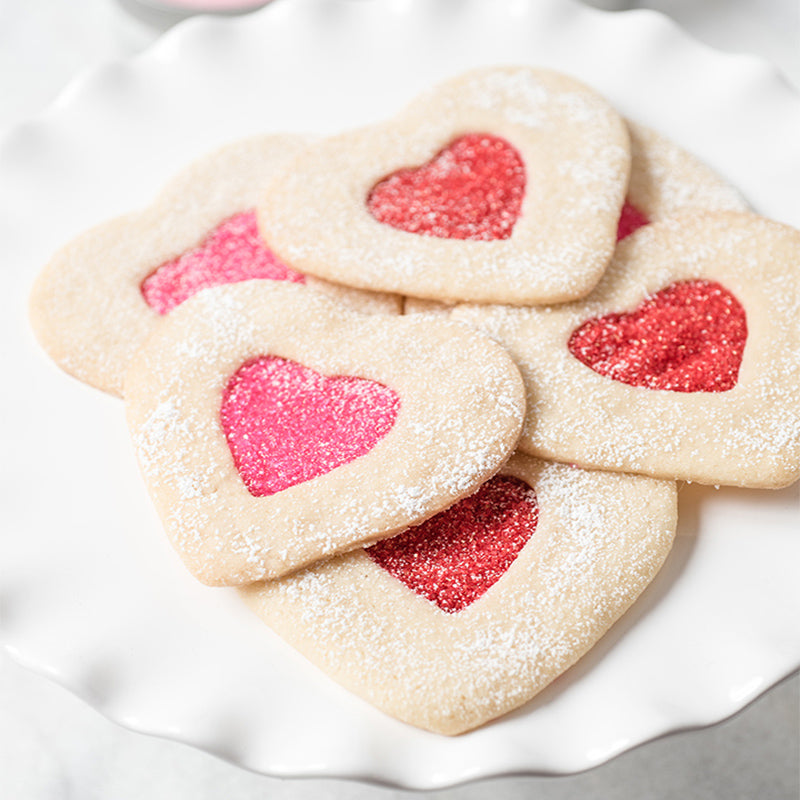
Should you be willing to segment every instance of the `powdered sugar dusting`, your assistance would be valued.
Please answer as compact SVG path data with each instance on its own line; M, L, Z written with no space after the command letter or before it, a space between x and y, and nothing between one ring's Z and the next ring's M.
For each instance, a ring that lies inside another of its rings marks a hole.
M699 212L646 226L623 241L603 280L586 302L545 309L457 307L452 316L482 328L510 351L524 378L531 401L520 446L527 452L597 468L625 470L714 484L783 486L797 478L800 462L800 295L796 265L800 252L800 237L794 230L749 214ZM567 343L572 332L588 320L635 309L644 298L678 281L715 280L742 304L747 320L747 336L736 386L724 392L676 396L675 392L623 387L619 382L597 375L568 353Z
M631 139L631 156L632 160L629 190L629 200L652 220L659 220L686 209L746 211L749 207L737 190L711 169L682 148L655 131L640 124L629 121L628 125Z
M526 701L586 651L652 579L669 550L675 526L675 485L642 478L588 472L515 456L510 466L512 474L524 477L539 497L540 515L539 527L506 573L473 604L452 615L420 597L359 552L248 591L249 601L270 625L341 683L385 710L417 725L451 733L473 727Z
M209 582L237 583L281 573L307 562L386 535L429 516L474 490L477 485L495 472L515 444L525 404L519 375L504 351L459 324L399 317L379 317L346 311L311 290L284 283L253 281L204 290L163 319L160 335L153 337L129 376L129 420L145 476L172 540L194 572ZM321 376L345 376L383 387L399 400L394 423L353 459L267 496L252 497L238 473L219 418L226 385L239 368L267 357L288 360Z
M545 84L531 79L530 74L527 70L512 69L505 71L500 71L476 74L469 78L465 86L475 106L499 115L505 115L511 122L531 128L541 128L552 114L553 95ZM452 103L459 102L458 98L451 97L447 99Z
M115 395L121 395L126 368L158 319L141 292L142 283L146 281L157 310L165 311L206 285L249 277L290 277L302 280L302 276L277 262L264 248L253 224L252 209L280 163L303 147L303 138L269 134L233 142L194 162L173 178L147 208L106 221L88 230L57 251L41 273L32 294L32 320L40 340L54 360L79 379ZM206 240L214 254L210 261L208 249L197 245Z
M628 176L629 156L625 124L602 98L562 75L525 68L484 69L456 79L419 98L393 122L335 137L310 149L284 172L261 206L260 222L266 237L283 258L305 272L363 287L443 300L524 303L558 302L585 294L598 279L611 254ZM483 241L414 236L375 221L366 208L371 189L389 174L424 164L466 131L503 139L520 153L526 172L526 190L520 214L508 239Z

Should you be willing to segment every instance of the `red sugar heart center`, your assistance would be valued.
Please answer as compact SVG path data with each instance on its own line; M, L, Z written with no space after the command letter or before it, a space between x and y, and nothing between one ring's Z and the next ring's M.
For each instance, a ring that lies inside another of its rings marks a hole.
M706 280L695 280L673 284L646 299L638 308L629 313L617 313L589 320L573 332L568 344L571 354L599 374L633 386L682 392L720 392L730 390L736 385L747 334L746 316L743 308L734 296L718 283Z
M253 279L264 279L305 283L304 276L284 264L265 245L259 234L255 211L245 211L228 218L213 230L199 246L160 266L146 278L141 287L142 293L147 304L160 314L165 314L202 289Z
M526 182L525 167L520 154L506 140L487 134L467 134L457 139L441 151L428 163L418 168L403 169L381 180L372 190L367 200L368 209L377 220L404 231L442 238L488 240L508 238L520 213Z
M626 200L623 205L618 223L617 238L618 242L625 238L638 229L650 223L649 218L642 212L628 201Z
M294 361L265 355L246 363L230 378L224 392L220 415L222 426L238 472L252 495L267 496L322 475L367 453L387 434L394 424L400 407L400 398L392 389L371 380L348 376L326 377Z
M477 492L437 515L397 536L381 541L365 550L371 558L416 593L426 598L448 613L461 611L483 595L507 570L536 529L538 518L538 506L534 490L521 480L508 476L496 476L483 484Z

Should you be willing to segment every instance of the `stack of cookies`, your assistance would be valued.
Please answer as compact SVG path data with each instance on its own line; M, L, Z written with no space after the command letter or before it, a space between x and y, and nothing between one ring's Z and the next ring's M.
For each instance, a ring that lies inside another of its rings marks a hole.
M272 134L229 145L178 174L147 209L102 224L67 244L42 271L33 290L30 319L42 346L62 368L86 383L122 398L141 470L169 538L188 569L206 585L233 586L267 624L337 681L392 716L433 731L452 735L474 728L526 702L588 651L644 590L668 556L677 523L677 481L765 488L786 487L800 474L800 232L751 213L735 190L680 147L619 115L601 96L567 76L525 66L474 70L431 89L388 122L321 140Z

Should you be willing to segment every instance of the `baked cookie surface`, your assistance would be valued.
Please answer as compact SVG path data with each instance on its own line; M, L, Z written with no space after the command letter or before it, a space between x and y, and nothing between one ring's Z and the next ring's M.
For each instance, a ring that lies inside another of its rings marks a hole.
M639 228L678 213L694 211L748 211L748 205L736 189L710 168L686 150L654 130L631 120L626 120L631 145L631 165L630 178L626 196L617 225L617 241L622 240ZM411 297L404 297L404 313L446 314L455 305Z
M458 323L351 312L310 289L268 281L250 281L201 292L166 317L133 361L125 383L127 417L143 475L172 543L194 575L208 584L235 584L275 577L319 559L393 534L438 512L467 494L497 470L515 447L524 414L524 393L519 373L506 352L482 335Z
M569 77L523 66L472 71L442 84L416 99L397 117L384 123L314 143L288 166L261 203L259 225L277 253L300 270L349 285L434 299L522 304L564 301L585 295L599 279L613 250L616 226L627 183L630 157L627 131L623 121L601 97Z
M303 138L286 135L267 135L235 142L195 162L169 182L149 208L103 223L83 234L59 250L37 278L31 297L31 320L39 342L60 367L81 380L114 395L121 395L124 375L132 357L162 315L166 314L194 293L208 287L248 279L286 280L316 288L360 309L398 314L399 298L341 287L303 274L278 259L261 238L257 228L254 206L278 167L304 145Z
M623 211L618 232L618 239L624 238L641 225L661 220L677 213L685 213L690 210L731 211L748 211L747 204L738 191L713 170L686 150L653 129L627 119L631 145L631 170L626 202L628 219Z
M483 329L508 349L523 374L528 395L528 414L519 447L525 452L590 468L618 470L704 483L770 488L788 485L800 475L800 277L796 267L800 253L800 231L750 214L730 212L697 213L673 217L640 229L619 244L615 259L597 289L584 301L541 309L458 306L451 315Z
M524 704L589 650L654 578L670 550L676 526L676 484L636 476L586 471L515 454L502 470L474 495L417 527L365 550L355 551L271 583L255 584L241 591L247 602L269 626L336 681L384 711L408 723L440 733L459 734Z

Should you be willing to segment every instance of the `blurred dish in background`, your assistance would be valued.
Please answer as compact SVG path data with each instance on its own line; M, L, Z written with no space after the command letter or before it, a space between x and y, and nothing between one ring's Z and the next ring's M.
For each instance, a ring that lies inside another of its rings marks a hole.
M195 14L209 14L228 15L241 14L253 11L267 4L268 0L119 0L120 5L136 17L150 24L166 27Z
M616 11L625 10L632 7L634 4L628 0L582 0L587 4L603 10Z

